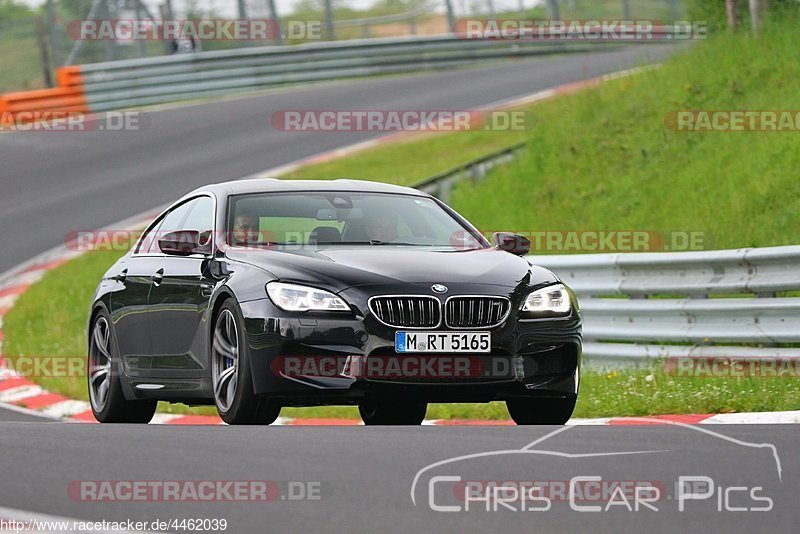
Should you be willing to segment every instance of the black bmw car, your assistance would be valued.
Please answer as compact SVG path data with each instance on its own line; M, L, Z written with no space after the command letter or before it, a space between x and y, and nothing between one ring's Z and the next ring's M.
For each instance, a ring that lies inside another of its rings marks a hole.
M259 179L210 185L184 196L153 221L129 252L106 272L95 293L88 323L88 386L93 413L100 422L149 422L159 400L197 405L215 404L222 419L229 424L269 424L276 419L282 406L357 405L365 424L421 424L429 402L504 402L517 424L564 424L572 414L578 393L581 356L581 320L574 294L552 273L525 260L531 244L523 237L505 233L494 234L494 245L460 215L439 200L414 189L365 181L294 181Z

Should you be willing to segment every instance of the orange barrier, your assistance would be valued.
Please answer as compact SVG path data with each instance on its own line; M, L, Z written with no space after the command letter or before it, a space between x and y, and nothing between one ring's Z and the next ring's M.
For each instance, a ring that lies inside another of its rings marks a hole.
M35 119L35 115L49 112L70 113L89 113L89 108L86 100L80 66L67 66L58 68L56 72L57 87L46 89L7 93L0 96L0 125L14 124L18 121L27 122Z

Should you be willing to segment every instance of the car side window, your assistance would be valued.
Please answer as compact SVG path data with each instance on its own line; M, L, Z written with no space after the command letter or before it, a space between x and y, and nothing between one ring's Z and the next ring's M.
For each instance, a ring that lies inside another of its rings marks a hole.
M136 254L142 253L146 253L150 252L153 246L153 242L157 240L158 232L159 228L163 222L163 218L157 222L150 230L145 233L139 241L135 251Z
M170 211L162 218L162 222L154 227L143 238L140 246L137 252L151 254L160 252L158 241L164 234L173 231L185 229L181 226L189 216L199 199L193 199L174 208Z
M200 244L210 244L210 239L213 233L214 225L214 207L212 198L204 196L198 198L196 202L180 230L197 230L200 234Z

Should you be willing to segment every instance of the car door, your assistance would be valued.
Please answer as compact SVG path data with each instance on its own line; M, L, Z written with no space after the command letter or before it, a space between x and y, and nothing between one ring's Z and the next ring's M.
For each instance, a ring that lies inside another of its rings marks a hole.
M201 253L194 253L186 256L162 255L159 267L155 272L149 296L148 316L153 358L153 368L157 375L171 370L192 371L201 371L203 367L201 363L204 339L201 333L201 321L209 304L215 281L207 276L208 255ZM187 202L188 212L165 220L159 231L162 236L169 232L195 230L209 238L208 251L213 250L213 237L215 204L211 196L201 196ZM181 373L182 378L192 376Z
M137 376L139 368L148 367L147 362L152 352L151 338L149 332L148 304L153 275L162 263L162 255L158 249L157 240L159 229L164 220L164 215L151 224L128 256L122 259L117 265L117 271L113 273L114 280L118 287L110 296L110 311L120 356L127 372Z

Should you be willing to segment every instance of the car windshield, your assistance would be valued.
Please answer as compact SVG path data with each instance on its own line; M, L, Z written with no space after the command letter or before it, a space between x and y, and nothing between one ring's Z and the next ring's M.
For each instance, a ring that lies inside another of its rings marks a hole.
M443 247L458 249L472 249L487 246L481 236L463 225L432 199L423 196L371 193L341 192L275 193L236 195L230 198L228 217L228 243L239 246L303 246L326 246L349 245Z

